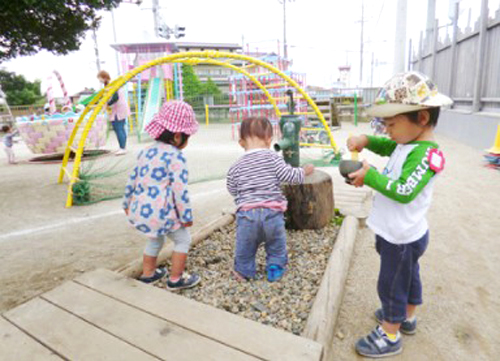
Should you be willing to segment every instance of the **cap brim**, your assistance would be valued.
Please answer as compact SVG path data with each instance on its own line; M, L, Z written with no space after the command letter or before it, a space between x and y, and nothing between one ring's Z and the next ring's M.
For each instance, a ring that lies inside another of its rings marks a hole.
M387 103L379 105L375 104L370 107L366 109L366 113L370 116L375 117L392 117L401 114L405 113L429 108L434 107L449 106L453 104L452 99L443 94L439 93L421 105L413 105L397 103Z
M426 105L428 107L433 107L450 106L453 104L453 100L447 96L441 93L438 93L427 101L422 104Z
M413 105L409 105L397 103L387 103L378 105L375 104L365 110L367 114L372 117L378 117L383 118L396 116L396 115L400 114L414 111L428 108L427 106Z

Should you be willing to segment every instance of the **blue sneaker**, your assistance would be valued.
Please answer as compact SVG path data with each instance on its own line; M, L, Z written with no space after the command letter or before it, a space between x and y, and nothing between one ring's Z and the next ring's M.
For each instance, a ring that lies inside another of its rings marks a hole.
M285 272L284 268L280 266L275 264L272 264L267 267L267 278L269 282L273 282L278 281L282 278Z
M401 323L400 329L401 333L405 334L406 335L415 335L417 326L417 322L416 318L412 321L406 320ZM380 308L375 311L375 317L378 323L381 324L384 320L383 314L383 310Z
M156 268L154 273L151 277L147 277L141 276L138 280L144 283L150 284L148 283L153 283L160 280L167 275L167 271L166 268L162 268L164 267L160 268Z
M194 287L200 283L201 279L200 275L194 274L191 275L185 272L181 275L181 276L179 280L175 282L172 282L169 278L167 281L167 289L172 291L185 289Z
M381 327L382 326L377 326L370 334L363 338L359 339L355 346L357 352L361 355L366 357L375 358L380 358L392 356L396 355L402 352L403 349L401 336L400 335L396 341L391 341L387 336Z

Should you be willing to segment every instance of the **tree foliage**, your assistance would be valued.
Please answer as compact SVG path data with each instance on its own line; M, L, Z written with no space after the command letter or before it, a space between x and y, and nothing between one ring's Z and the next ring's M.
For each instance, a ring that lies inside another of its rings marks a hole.
M206 95L221 95L222 93L220 89L217 86L212 80L211 78L208 78L207 82L203 83L202 84L202 93Z
M43 101L43 97L40 90L41 80L36 80L33 82L28 81L23 75L18 75L13 72L11 72L4 70L0 70L0 83L5 94L6 94L7 102L10 106L19 105L28 105L37 104Z
M202 88L202 84L194 71L193 66L186 64L182 64L182 77L183 93L185 98L194 98L199 96L201 92Z
M195 72L193 66L186 64L182 64L182 78L184 97L188 99L200 98L207 95L221 95L222 93L213 80L210 78L205 82L201 82Z
M66 54L71 51L78 50L86 31L97 27L100 21L97 11L102 10L109 10L118 5L123 0L15 0L7 1L0 1L0 62L17 56L34 54L43 49L58 54Z

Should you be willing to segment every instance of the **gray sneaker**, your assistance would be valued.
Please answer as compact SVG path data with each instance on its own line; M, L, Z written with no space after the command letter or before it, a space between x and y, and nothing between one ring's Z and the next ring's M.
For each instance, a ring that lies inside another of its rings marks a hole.
M413 322L406 320L401 323L400 329L401 333L405 334L406 335L415 335L417 326L417 322L416 317ZM383 314L383 310L380 308L376 310L374 314L376 319L379 324L383 324L382 323L384 319Z
M361 355L366 357L375 358L380 358L392 356L396 355L402 352L403 349L402 344L402 339L400 335L398 340L393 342L389 340L385 333L382 329L381 326L377 326L372 332L365 337L359 339L355 346L356 351Z

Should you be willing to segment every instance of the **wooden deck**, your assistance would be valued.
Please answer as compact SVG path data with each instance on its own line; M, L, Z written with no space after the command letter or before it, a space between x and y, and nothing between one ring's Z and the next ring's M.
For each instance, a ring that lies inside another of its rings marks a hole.
M0 354L2 360L62 360L155 360L229 360L233 361L244 360L321 360L322 347L319 343L270 327L194 301L164 290L149 286L107 270L95 270L63 285L5 313L0 318Z

